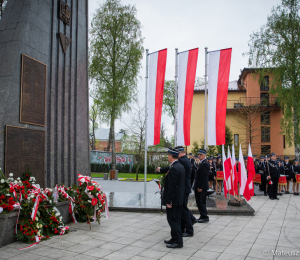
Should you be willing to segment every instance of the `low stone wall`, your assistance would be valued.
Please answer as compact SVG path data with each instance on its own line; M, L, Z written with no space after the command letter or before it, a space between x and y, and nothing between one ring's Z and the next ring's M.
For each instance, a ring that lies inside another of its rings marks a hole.
M69 201L65 201L61 202L58 202L56 205L56 207L59 211L62 217L62 220L64 224L68 224L70 222L69 205Z
M16 239L15 234L15 228L17 220L18 212L19 211L15 211L5 214L1 213L0 216L0 249L1 247L14 242L18 240Z

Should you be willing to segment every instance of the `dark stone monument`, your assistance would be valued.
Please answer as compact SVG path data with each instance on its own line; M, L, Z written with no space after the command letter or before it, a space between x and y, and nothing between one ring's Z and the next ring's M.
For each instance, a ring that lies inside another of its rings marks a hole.
M25 169L29 166L41 187L52 187L56 184L63 183L68 186L77 182L77 173L88 174L90 169L89 154L88 107L88 0L9 0L6 6L0 21L0 133L0 166L4 171L6 175L13 171L15 177L20 176Z

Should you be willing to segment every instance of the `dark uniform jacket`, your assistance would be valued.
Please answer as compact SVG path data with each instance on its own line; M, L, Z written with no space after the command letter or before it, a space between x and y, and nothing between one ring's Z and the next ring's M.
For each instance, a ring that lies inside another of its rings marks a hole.
M285 175L285 171L283 165L279 166L278 165L279 174L279 178L280 176L281 175Z
M272 180L272 178L278 178L280 177L279 172L278 166L276 161L270 160L268 161L269 167L269 172Z
M262 177L262 178L265 177L266 177L266 166L265 162L261 162L259 161L257 165L257 173L263 176Z
M185 193L191 193L191 170L192 172L190 160L188 159L186 155L183 156L178 159L178 160L183 166L185 170L185 176L184 174L185 182ZM160 172L163 173L167 173L169 171L170 167L163 167L165 168L160 168Z
M292 175L291 176L292 178L296 178L295 174L296 176L296 174L300 174L300 165L292 165L291 169L292 171Z
M292 177L291 166L293 166L289 163L284 162L284 174L288 177Z
M205 158L199 165L199 166L196 172L195 177L194 190L198 189L198 188L203 190L206 191L209 189L208 185L208 181L209 171L210 167L209 164Z
M173 205L171 206L182 206L183 204L184 195L185 187L185 172L184 168L180 162L179 161L175 161L170 167L165 179L164 190L162 200L162 205L171 204Z

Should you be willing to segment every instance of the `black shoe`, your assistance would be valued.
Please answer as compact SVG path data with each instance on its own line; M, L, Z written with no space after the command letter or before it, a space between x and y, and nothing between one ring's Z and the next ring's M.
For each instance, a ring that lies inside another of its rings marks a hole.
M282 193L277 194L280 196L282 196Z
M267 194L268 193L264 192L264 196L267 196Z
M281 190L282 193L284 193L284 190Z
M288 191L285 193L290 194L290 192Z
M193 237L193 234L191 234L184 232L183 234L182 232L182 237Z
M179 244L173 243L171 244L167 244L166 247L169 248L182 248L183 246L183 244Z
M200 223L204 223L209 222L209 219L198 219L198 221L196 222Z
M164 240L164 243L169 244L173 244L173 240L171 239L169 240Z
M294 195L297 195L297 193L294 193Z
M277 197L273 199L278 200L280 199Z
M272 197L270 197L270 200L274 200L274 198Z
M192 225L196 224L197 223L197 219L193 220L192 221Z

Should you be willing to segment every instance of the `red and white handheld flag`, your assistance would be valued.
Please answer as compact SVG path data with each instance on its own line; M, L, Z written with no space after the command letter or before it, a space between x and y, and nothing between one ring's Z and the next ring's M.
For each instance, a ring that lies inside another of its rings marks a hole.
M238 180L237 171L236 164L235 153L234 144L232 144L232 163L233 173L232 171L233 175L232 174L233 178L233 189L236 196L238 193Z
M249 187L247 184L247 174L246 170L243 156L241 146L240 144L239 153L239 173L240 191L240 195L243 195L246 200L249 201L251 197L250 194Z
M250 196L254 196L254 187L253 180L255 173L255 168L252 153L250 144L249 142L248 155L247 165L248 175L248 179L247 183L249 184Z
M225 133L226 111L229 78L231 57L232 48L228 49L225 49L212 52L209 52L209 59L208 82L208 113L207 117L208 129L208 145L220 145L225 144Z
M164 85L165 77L166 63L167 53L167 49L166 49L153 53L149 55L150 60L149 71L149 78L148 101L148 106L147 129L147 146L151 145L155 145L160 143L160 136L161 120L163 97Z
M178 84L178 102L177 125L177 145L188 146L190 145L190 130L191 114L193 98L196 72L197 63L198 55L198 48L188 51L179 53L179 61Z
M230 186L231 184L229 191L231 195L234 195L234 189L233 182L234 178L233 173L232 156L231 155L229 145L228 147L228 151L227 155L228 167L230 170L228 173L228 174L230 178Z

